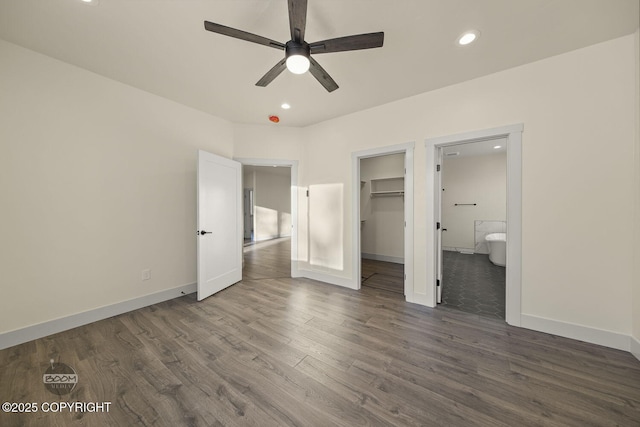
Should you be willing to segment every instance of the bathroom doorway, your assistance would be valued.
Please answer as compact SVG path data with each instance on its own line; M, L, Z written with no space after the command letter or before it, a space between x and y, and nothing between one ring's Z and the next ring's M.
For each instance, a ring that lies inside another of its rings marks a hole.
M427 301L429 305L436 306L441 287L439 282L443 279L442 272L442 237L441 216L441 184L442 148L453 145L478 142L505 138L507 153L507 217L506 266L505 319L508 324L515 326L522 326L521 295L522 291L522 153L524 124L520 123L511 125L425 139L426 159L426 202L433 209L427 209L426 220L426 239L433 244L427 247L426 260L427 274L426 279Z
M506 270L506 241L498 241L506 236L507 174L506 137L452 145L439 148L440 166L441 256L442 268L441 291L439 301L442 305L475 314L505 320Z

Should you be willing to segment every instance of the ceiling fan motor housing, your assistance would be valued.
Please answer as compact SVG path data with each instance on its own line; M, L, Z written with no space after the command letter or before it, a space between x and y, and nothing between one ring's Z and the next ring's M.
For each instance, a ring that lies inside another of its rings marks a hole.
M294 55L300 55L309 58L310 56L310 49L309 44L303 41L302 43L295 42L294 40L289 40L285 45L285 57L288 58Z

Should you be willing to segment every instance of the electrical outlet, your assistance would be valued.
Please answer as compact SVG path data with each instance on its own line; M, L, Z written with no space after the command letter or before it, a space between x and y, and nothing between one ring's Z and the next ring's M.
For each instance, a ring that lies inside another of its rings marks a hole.
M150 280L151 276L151 270L149 269L144 269L146 270L142 270L142 272L141 277L143 281Z

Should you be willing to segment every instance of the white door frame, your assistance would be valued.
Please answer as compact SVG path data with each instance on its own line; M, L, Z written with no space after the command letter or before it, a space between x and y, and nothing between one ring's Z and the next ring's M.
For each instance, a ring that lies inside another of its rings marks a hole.
M290 167L291 171L291 177L290 181L291 189L291 222L292 226L291 235L291 277L300 277L298 266L298 188L298 160L276 159L248 158L233 158L244 166L275 166Z
M415 142L408 143L371 149L352 153L352 233L353 251L352 255L353 263L353 272L352 285L353 289L361 289L361 240L360 231L361 227L360 206L360 159L400 153L405 154L404 207L405 226L404 237L404 271L405 275L404 288L404 293L406 301L413 301L414 255L413 257L414 243L413 237L414 233L413 213L414 199L414 154Z
M437 266L435 230L435 219L440 217L438 200L441 195L437 185L436 171L439 148L451 145L483 141L491 139L507 138L507 240L506 247L507 255L506 278L506 314L505 319L508 324L515 326L521 326L521 312L522 233L522 141L523 123L509 126L482 130L440 137L426 139L425 143L426 151L426 201L434 208L427 211L426 242L433 242L433 250L427 250L427 266L431 265L435 273ZM427 274L427 292L433 292L433 301L436 300L435 274Z

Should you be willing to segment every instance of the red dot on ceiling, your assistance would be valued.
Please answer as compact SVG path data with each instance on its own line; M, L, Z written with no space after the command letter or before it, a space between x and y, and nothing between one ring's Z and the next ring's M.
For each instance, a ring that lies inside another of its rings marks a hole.
M269 120L274 123L278 123L280 121L279 117L275 115L271 115L270 117L269 115Z

